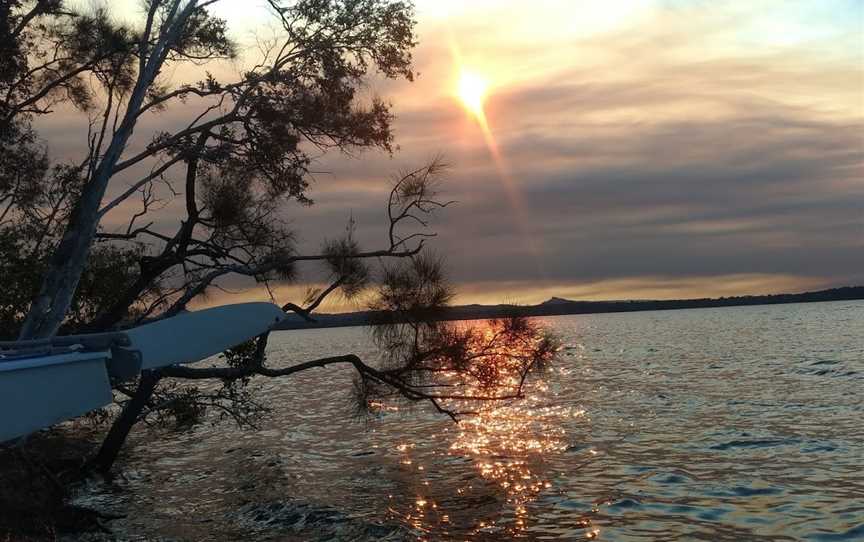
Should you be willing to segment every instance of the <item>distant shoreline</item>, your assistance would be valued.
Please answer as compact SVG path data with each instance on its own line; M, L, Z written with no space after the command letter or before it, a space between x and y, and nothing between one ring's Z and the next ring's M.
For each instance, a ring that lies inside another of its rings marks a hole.
M671 300L591 301L574 301L554 297L540 304L523 306L506 304L496 305L466 305L450 307L438 316L438 320L471 320L496 318L514 314L529 316L550 316L650 311L655 310L673 310L818 302L864 300L864 286L855 286L800 293ZM365 311L363 312L315 315L315 322L308 322L293 314L274 329L281 330L310 329L369 325L376 313Z

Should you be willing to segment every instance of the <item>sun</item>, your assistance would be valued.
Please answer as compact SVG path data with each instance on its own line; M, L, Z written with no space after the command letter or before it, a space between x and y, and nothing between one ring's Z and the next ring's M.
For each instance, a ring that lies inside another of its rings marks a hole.
M457 91L457 95L467 110L480 120L484 117L483 105L488 91L488 82L480 75L470 70L462 69L459 76Z

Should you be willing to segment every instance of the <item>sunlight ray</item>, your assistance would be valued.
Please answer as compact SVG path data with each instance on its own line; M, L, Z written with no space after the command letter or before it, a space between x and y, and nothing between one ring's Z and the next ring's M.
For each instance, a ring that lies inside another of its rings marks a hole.
M459 76L453 94L476 122L479 127L495 168L496 176L501 185L513 213L517 228L525 247L535 264L538 279L545 280L546 274L541 250L536 241L538 237L533 231L524 199L508 164L502 153L492 130L484 107L485 101L491 90L491 84L479 73L467 67L462 58L460 50L454 39L451 38L450 43L452 57Z

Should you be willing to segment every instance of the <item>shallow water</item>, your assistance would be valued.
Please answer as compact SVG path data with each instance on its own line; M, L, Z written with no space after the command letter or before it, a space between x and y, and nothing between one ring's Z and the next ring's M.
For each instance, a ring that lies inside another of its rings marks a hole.
M128 538L288 540L495 540L522 538L529 540L864 540L864 301L544 318L566 345L554 369L534 387L527 402L492 410L459 426L426 408L392 411L366 423L352 417L350 372L344 368L322 369L287 380L257 381L257 395L275 410L259 431L239 431L227 422L164 438L146 431L137 433L122 476L112 485L92 486L83 491L81 499L128 515L111 525ZM274 333L269 356L273 366L348 351L373 360L375 354L362 327Z

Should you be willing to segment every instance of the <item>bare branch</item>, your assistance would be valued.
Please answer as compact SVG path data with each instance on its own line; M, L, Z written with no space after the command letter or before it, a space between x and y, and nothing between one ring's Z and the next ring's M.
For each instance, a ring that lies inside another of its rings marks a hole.
M98 212L100 219L118 205L133 195L146 185L158 178L174 165L183 160L183 157L178 155L165 162L153 170L145 177L132 184L128 189L108 203L103 206Z

